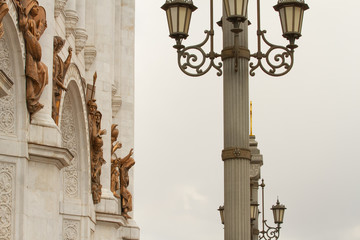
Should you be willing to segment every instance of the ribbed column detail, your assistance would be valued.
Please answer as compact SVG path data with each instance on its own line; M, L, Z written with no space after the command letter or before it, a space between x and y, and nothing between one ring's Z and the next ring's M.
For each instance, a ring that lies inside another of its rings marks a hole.
M224 60L224 148L231 147L244 148L249 149L249 107L248 60L243 58L238 58L238 72L235 71L235 58ZM250 161L246 159L233 159L224 161L224 185L225 231L225 240L249 240L251 237L250 230L250 178L249 174L250 168ZM223 26L224 48L234 46L234 34L230 31L233 26L223 18ZM247 48L247 23L240 26L244 31L240 33L238 45Z

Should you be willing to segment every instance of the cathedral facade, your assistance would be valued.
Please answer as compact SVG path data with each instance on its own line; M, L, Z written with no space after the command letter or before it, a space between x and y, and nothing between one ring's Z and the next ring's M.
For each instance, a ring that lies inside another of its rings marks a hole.
M118 239L135 240L140 239L140 231L134 219L133 206L135 152L134 145L134 0L103 1L93 0L0 0L0 240L64 239L69 240L103 240Z

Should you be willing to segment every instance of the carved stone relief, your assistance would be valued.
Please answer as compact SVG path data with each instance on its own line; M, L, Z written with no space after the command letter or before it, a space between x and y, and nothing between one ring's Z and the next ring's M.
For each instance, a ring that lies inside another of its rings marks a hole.
M0 236L1 240L14 240L14 224L15 208L14 204L15 194L15 165L13 164L0 162Z
M66 34L66 38L70 36L70 34L74 34L75 32L76 25L79 19L79 18L76 11L75 10L67 9L65 12L65 16Z
M90 146L91 171L91 188L93 199L94 204L100 203L101 197L101 190L102 186L100 182L101 170L102 165L106 162L103 157L103 150L102 148L103 144L102 135L106 135L106 130L101 129L101 122L102 116L101 112L97 110L97 106L96 101L94 98L95 92L95 86L97 75L95 72L93 81L93 85L90 97L87 104L88 106L88 114Z
M88 45L90 46L85 46L84 54L85 60L85 67L86 71L88 71L93 63L96 57L96 53L97 54L95 46L92 46Z
M80 239L80 222L75 220L70 220L67 219L63 220L63 240L76 240Z
M25 40L26 52L26 64L25 68L26 82L26 93L28 112L32 115L39 111L43 106L39 101L43 91L48 82L48 70L46 65L41 62L41 47L39 41L40 38L47 26L46 19L46 12L44 8L40 6L36 0L13 0L17 4L19 19L19 27L23 34Z
M68 69L69 68L72 56L72 49L70 46L68 49L68 56L64 63L64 61L63 61L59 55L60 52L65 43L65 40L58 36L54 36L54 42L53 65L53 86L52 109L52 117L58 126L59 116L60 102L63 90L67 91L67 89L64 84L64 78Z
M79 173L78 144L78 139L76 131L75 123L74 118L74 113L70 99L70 95L66 94L64 99L63 112L62 111L61 125L62 139L63 147L70 149L68 150L75 156L71 162L70 166L66 167L64 170L63 178L64 182L64 189L65 197L71 198L75 198L79 196Z
M4 35L4 31L2 21L5 15L8 13L9 9L7 3L6 5L6 0L0 0L0 38Z
M15 124L16 114L15 107L16 109L15 98L15 91L13 86L10 90L10 94L4 97L0 98L0 135L9 136L15 136ZM14 79L12 69L10 56L9 49L6 43L5 38L0 38L0 68L10 79Z
M88 36L85 29L80 28L76 28L75 33L75 40L76 54L78 54L84 49L86 42L88 38Z
M63 11L66 4L68 0L55 0L54 13L55 18L59 16L62 11Z

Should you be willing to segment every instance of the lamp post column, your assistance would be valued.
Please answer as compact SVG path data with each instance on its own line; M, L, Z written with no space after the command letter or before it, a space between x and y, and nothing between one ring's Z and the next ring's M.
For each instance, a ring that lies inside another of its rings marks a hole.
M249 174L251 154L249 148L249 76L248 63L249 59L245 57L236 58L232 57L223 60L224 108L224 148L222 156L224 163L224 195L225 221L224 225L225 235L225 240L249 240L251 235L250 230L250 178ZM223 21L223 45L224 49L234 46L234 33L230 31L234 26L226 20L226 15L224 10ZM248 25L248 21L239 25L244 30L239 34L238 45L246 51L248 47L248 35L247 31ZM237 61L238 70L236 71L235 62Z

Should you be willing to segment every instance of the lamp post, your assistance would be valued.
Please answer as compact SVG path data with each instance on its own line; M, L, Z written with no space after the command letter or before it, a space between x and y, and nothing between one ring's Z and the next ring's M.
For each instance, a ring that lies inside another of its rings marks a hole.
M248 0L223 0L224 10L221 25L223 32L223 50L219 53L214 52L213 0L210 0L210 30L205 31L206 36L203 42L196 45L185 47L182 43L187 37L192 13L197 9L193 4L192 0L167 0L161 8L166 11L170 35L177 43L173 46L177 51L178 65L181 71L190 76L198 77L205 74L214 68L219 76L223 75L224 85L224 149L221 154L224 162L224 210L225 240L249 240L251 235L250 220L250 177L249 177L251 154L249 147L249 74L254 77L256 68L261 68L264 72L272 76L280 76L289 72L293 65L295 44L295 40L301 36L303 13L308 7L303 0L279 0L275 8L279 13L283 31L283 36L289 39L290 44L285 47L272 44L265 38L266 31L260 29L260 0L257 0L257 23L258 46L257 52L250 54L248 47L248 31L247 10ZM265 53L262 52L261 39L270 47ZM209 42L211 51L205 52L202 47ZM248 64L251 57L255 58L255 62ZM220 57L222 61L215 62Z

